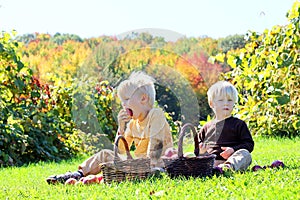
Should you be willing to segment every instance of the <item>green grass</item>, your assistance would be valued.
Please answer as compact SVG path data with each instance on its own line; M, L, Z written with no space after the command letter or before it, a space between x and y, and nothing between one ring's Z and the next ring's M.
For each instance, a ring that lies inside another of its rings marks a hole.
M79 186L49 185L45 182L45 178L50 175L76 170L78 164L83 161L86 157L77 158L59 163L40 163L18 168L4 168L0 169L0 199L300 199L300 138L292 139L272 139L254 138L256 146L253 154L253 162L251 166L257 164L262 165L269 165L275 160L282 160L287 167L283 169L269 169L262 171L254 172L248 171L244 173L235 173L231 176L225 177L200 178L184 180L185 179L171 179L165 175L159 179L151 179L139 182L127 182L108 185L104 184L85 186Z

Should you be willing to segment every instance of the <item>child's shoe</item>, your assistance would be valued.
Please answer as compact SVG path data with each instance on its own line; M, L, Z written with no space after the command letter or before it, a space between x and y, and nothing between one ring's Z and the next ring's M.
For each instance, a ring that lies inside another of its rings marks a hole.
M161 178L163 173L166 173L166 170L162 168L158 167L153 167L155 168L151 168L151 173L150 171L149 176L151 176L157 178Z
M213 175L219 176L223 174L224 174L224 172L222 168L217 166L215 167L214 167L212 171L213 173Z
M222 171L222 175L227 176L231 176L233 174L234 170L233 166L229 163L222 163L224 164L220 164L216 167L220 170L218 171Z
M232 169L232 165L229 163L223 163L221 164L220 164L217 166L223 169L226 168L228 169Z
M64 174L56 175L49 176L46 180L48 184L55 184L60 183L64 184L69 178L73 178L77 180L79 180L82 176L83 178L83 174L79 171L75 171L77 172L68 172Z

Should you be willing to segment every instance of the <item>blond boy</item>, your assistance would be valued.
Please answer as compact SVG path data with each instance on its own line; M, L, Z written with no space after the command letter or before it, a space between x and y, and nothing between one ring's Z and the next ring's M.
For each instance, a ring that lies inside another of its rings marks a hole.
M118 115L118 134L124 135L124 136L130 148L134 143L135 147L134 154L136 158L145 158L147 157L151 159L151 167L163 167L163 162L161 158L167 148L169 148L173 146L172 136L170 132L170 128L163 111L159 108L154 108L155 96L154 79L143 72L133 72L128 79L120 83L117 89L117 93L122 103L122 108ZM79 165L78 170L73 173L69 172L65 174L51 176L46 179L48 183L64 182L70 178L80 179L82 177L89 175L95 175L101 172L100 164L103 163L113 161L114 155L113 151L105 149L89 158ZM122 142L119 143L119 152L124 154L124 147Z
M199 133L200 151L203 152L207 151L207 153L216 155L215 167L218 167L224 169L224 167L232 169L236 171L240 170L244 170L248 168L252 161L251 154L250 154L253 150L254 146L254 142L247 126L245 122L231 115L234 106L238 101L238 93L235 87L231 83L224 81L219 81L211 86L207 92L209 105L215 114L215 118L202 127Z

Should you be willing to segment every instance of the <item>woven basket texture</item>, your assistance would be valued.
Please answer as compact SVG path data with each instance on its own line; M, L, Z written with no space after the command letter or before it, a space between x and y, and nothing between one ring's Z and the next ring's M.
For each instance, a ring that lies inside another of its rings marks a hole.
M187 178L188 177L202 177L211 176L213 172L213 167L215 159L216 156L212 154L210 155L199 155L199 142L198 138L197 133L194 127L191 123L187 123L182 126L179 137L178 148L178 158L168 159L170 158L165 158L163 159L165 166L167 172L170 177L174 177L183 176ZM183 140L187 128L189 128L192 130L194 137L194 151L195 157L184 157L183 154L183 146L182 148Z
M133 159L130 153L128 145L124 136L120 135L119 135L116 140L114 146L114 159L112 162L108 162L101 165L101 169L103 173L104 182L106 183L117 182L121 182L127 180L139 180L147 178L151 170L150 169L150 159L146 158L143 158ZM118 146L120 139L123 142L125 147L127 158L126 160L121 160L118 154Z

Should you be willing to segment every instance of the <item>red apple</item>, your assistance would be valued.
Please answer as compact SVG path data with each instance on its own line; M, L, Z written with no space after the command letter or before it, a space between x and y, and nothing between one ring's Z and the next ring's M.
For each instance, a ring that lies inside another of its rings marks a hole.
M256 165L252 167L252 171L254 171L263 170L264 168L258 165Z
M65 183L65 185L76 185L74 184L78 181L77 180L73 178L69 178Z
M103 175L96 175L97 179L97 183L101 183L105 180L103 180Z
M133 116L133 112L132 109L127 108L126 110L127 114L131 117Z
M87 185L97 183L98 181L98 179L96 175L90 175L84 178L86 179L83 180L83 184Z
M82 181L86 178L85 177L81 177L78 182L84 182Z
M283 167L281 168L285 167L284 163L282 161L278 160L277 160L273 162L270 167L272 168L276 168Z

